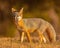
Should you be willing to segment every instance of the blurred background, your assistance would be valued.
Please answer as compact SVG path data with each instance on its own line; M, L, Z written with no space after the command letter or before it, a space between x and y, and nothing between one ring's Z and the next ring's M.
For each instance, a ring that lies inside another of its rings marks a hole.
M12 14L11 9L12 7L18 10L20 10L23 6L24 8L24 18L41 18L51 23L55 29L57 34L59 34L60 32L60 0L0 0L0 36L3 37L1 36L6 36L13 37L15 35L16 27L14 23L14 16Z

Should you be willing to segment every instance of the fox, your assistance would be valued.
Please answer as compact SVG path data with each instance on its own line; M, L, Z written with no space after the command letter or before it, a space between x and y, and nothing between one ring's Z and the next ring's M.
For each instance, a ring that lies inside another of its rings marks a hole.
M23 18L23 9L25 8L21 8L18 12L15 8L12 8L12 12L14 16L15 23L18 31L19 31L20 35L20 41L23 42L24 38L24 36L25 32L30 43L32 43L32 41L30 33L34 33L33 32L35 33L36 31L39 35L39 42L42 43L42 42L46 43L47 41L51 42L55 42L56 40L56 33L53 26L47 21L43 20L45 19L39 18ZM47 35L47 37L44 36L44 33L48 34Z

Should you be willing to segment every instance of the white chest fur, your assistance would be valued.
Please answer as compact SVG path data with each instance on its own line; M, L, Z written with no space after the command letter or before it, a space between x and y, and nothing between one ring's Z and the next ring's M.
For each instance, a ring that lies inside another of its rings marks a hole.
M19 21L23 18L20 16L17 17L18 21Z

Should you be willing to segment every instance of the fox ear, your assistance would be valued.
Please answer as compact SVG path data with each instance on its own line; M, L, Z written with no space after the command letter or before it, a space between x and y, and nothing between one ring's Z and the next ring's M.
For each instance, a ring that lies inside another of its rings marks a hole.
M21 8L19 12L19 15L22 16L23 16L23 9L25 8Z
M14 8L12 8L12 12L16 11L16 9Z
M25 8L21 8L19 12L20 14L23 13L23 9Z

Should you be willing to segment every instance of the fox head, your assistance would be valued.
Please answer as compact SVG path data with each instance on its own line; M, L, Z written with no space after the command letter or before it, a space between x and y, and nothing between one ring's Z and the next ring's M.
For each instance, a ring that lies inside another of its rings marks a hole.
M12 8L12 12L15 17L16 20L20 21L22 19L23 15L23 8L20 9L19 12L14 8Z

